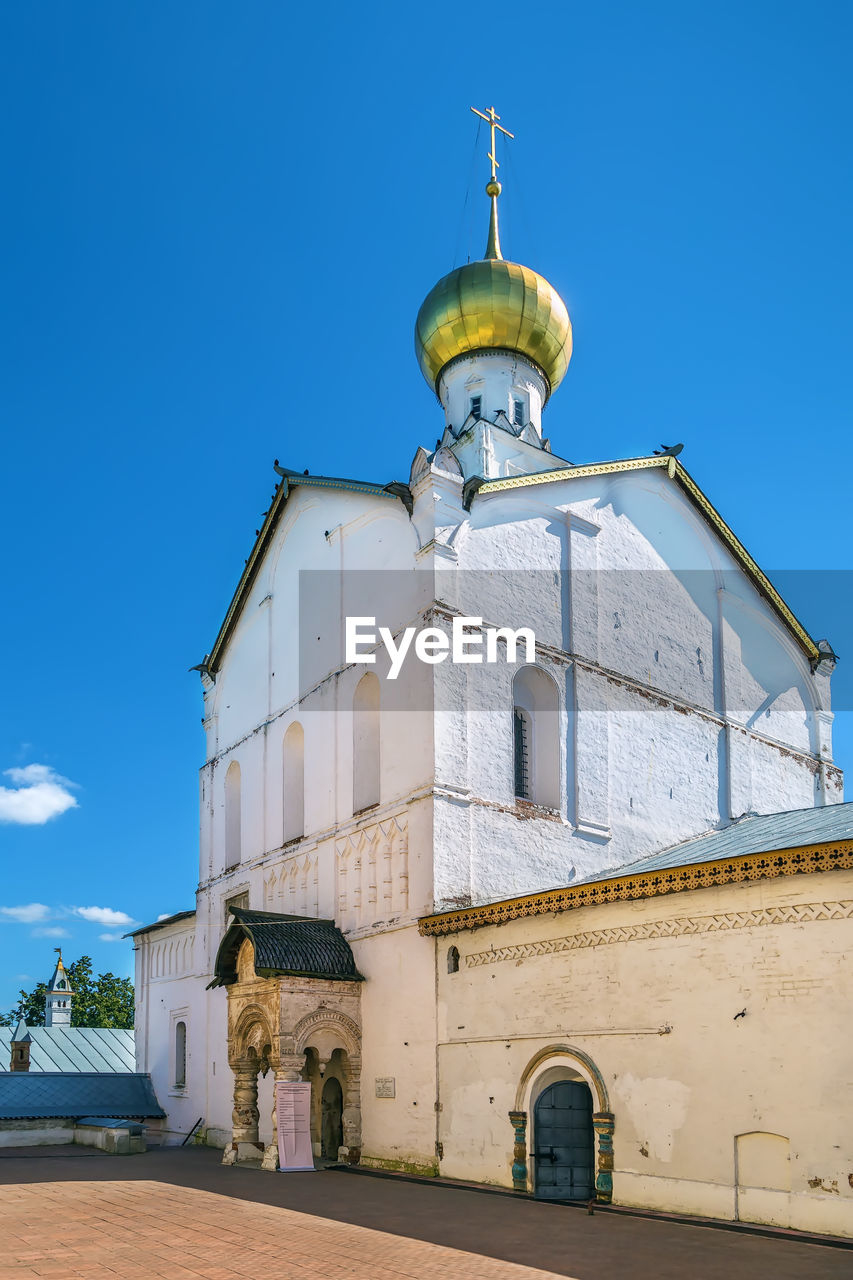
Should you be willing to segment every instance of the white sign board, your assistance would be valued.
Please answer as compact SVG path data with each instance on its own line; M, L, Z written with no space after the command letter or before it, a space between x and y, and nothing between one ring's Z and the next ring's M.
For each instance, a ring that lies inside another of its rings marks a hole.
M276 1108L279 1163L280 1171L314 1171L314 1166L310 1130L311 1085L307 1082L296 1082L278 1081L276 1085Z
M391 1077L385 1077L383 1078L375 1078L375 1096L378 1098L395 1098L395 1078Z

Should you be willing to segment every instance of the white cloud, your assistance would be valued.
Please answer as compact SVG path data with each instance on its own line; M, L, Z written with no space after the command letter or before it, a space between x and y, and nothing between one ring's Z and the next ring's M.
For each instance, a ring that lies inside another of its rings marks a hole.
M33 923L49 919L51 915L50 908L40 903L31 903L31 904L12 907L0 907L0 917L20 923Z
M160 922L169 919L172 913L160 913L157 917L157 922Z
M120 932L114 933L105 932L98 935L99 939L104 942L115 942L123 940L124 935Z
M70 789L75 785L56 773L48 766L36 764L26 766L7 769L4 773L14 784L13 788L0 786L0 822L13 823L21 825L41 825L78 805Z
M126 926L134 923L133 918L126 913L107 907L90 906L92 907L78 907L72 908L75 914L90 922L109 927Z
M72 935L65 929L61 927L40 927L33 929L30 936L35 938L46 937L67 938Z

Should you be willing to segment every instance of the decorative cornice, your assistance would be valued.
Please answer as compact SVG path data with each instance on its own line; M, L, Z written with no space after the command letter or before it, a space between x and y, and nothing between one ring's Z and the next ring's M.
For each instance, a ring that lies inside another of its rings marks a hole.
M479 967L507 961L517 961L543 955L637 940L641 941L705 933L716 933L775 924L794 923L798 924L829 920L843 920L853 918L853 900L843 900L773 906L759 909L652 921L584 932L553 939L544 939L525 944L510 945L470 954L465 957L466 967ZM624 1031L619 1034L667 1034L671 1028L658 1028L653 1030ZM608 1029L597 1032L573 1032L576 1036L582 1034L614 1034Z
M484 481L479 492L485 495L494 492L536 484L561 481L596 475L653 468L667 467L670 462L676 460L661 456L621 460L574 466L525 475L515 476Z
M422 917L418 922L419 932L424 936L448 934L490 925L497 925L522 917L554 913L620 901L629 901L726 884L853 867L853 840L804 846L658 870L583 883L503 901Z
M820 657L818 646L795 616L749 553L680 462L670 456L651 456L563 468L556 470L484 481L477 491L477 498L503 490L636 470L665 469L669 478L677 482L692 502L711 525L758 590L790 630L812 663Z

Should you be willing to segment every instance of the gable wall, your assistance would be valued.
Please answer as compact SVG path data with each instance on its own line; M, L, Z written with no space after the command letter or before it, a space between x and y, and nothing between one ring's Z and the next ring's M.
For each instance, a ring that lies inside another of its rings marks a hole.
M461 794L437 801L436 896L438 902L482 901L529 892L638 858L752 810L771 812L841 800L840 776L831 767L827 678L814 676L793 637L679 489L660 470L600 476L504 491L475 499L469 522L454 539L460 572L456 606L499 625L532 626L541 649L539 663L559 689L560 815L538 816L515 804L512 753L512 667L439 669L445 715L437 721L436 776Z

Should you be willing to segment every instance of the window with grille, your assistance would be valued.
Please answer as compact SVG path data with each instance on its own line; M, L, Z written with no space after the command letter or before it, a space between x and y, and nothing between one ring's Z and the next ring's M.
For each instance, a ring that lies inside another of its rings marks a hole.
M480 420L482 415L482 395L471 396L470 405L470 413L478 420Z
M516 707L513 714L514 736L514 762L515 796L526 799L530 799L529 756L530 747L529 736L529 721L523 710Z
M513 424L519 426L524 426L524 402L520 399L513 399Z

